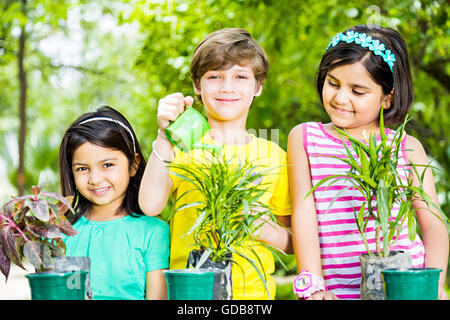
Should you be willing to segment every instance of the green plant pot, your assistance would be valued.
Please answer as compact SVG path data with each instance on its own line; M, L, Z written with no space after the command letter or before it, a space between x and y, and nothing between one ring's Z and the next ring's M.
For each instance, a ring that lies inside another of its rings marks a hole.
M230 253L226 255L227 261L215 262L208 258L203 263L199 268L202 271L209 271L215 273L215 277L213 289L213 300L232 300L232 265L231 267L232 254ZM195 268L200 262L203 252L195 249L190 252L188 257L187 268L191 267Z
M90 257L81 257L63 256L60 257L53 257L54 265L54 271L58 273L63 273L82 270L87 272L85 286L86 295L85 300L91 300L93 296L91 287L90 286Z
M408 268L406 269L386 269L381 271L383 279L385 291L386 300L437 300L438 296L438 291L439 275L442 269L434 268Z
M31 300L85 300L85 287L87 272L85 271L75 271L62 273L60 272L44 272L25 275L28 279L31 291Z
M175 269L173 270L165 270L164 273L166 281L169 300L213 300L213 291L215 272L195 271L192 269Z

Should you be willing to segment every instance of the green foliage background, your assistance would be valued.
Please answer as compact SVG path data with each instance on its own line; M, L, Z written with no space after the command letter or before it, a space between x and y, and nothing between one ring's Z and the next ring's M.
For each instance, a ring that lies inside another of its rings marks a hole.
M296 1L262 0L135 0L129 1L107 0L103 1L75 0L0 0L0 151L0 178L0 201L15 193L17 158L17 138L19 125L17 61L18 41L21 26L26 25L26 43L25 66L28 78L27 103L27 134L25 158L27 186L48 180L53 191L59 190L57 159L58 147L64 131L76 117L103 104L113 106L122 112L133 125L146 155L151 152L151 142L156 136L156 109L158 99L172 92L194 95L189 75L189 62L195 45L208 33L224 27L239 27L249 30L267 52L271 66L261 96L256 99L249 113L248 129L279 129L279 144L285 150L288 132L299 123L313 120L327 122L328 118L320 104L314 88L315 73L324 50L334 34L356 24L379 24L397 29L403 36L408 46L416 95L407 132L416 137L423 143L430 158L441 170L435 173L440 202L445 213L450 214L450 148L448 141L450 136L449 93L449 6L446 0L365 1L309 0ZM26 10L21 10L24 1Z

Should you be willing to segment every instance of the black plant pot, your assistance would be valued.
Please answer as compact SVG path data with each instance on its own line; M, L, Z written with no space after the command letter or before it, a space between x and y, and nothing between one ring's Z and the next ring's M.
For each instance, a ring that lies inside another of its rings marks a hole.
M214 286L213 291L213 300L232 300L232 281L231 260L232 256L231 253L227 257L228 261L216 262L212 261L209 257L199 268L200 270L211 271L217 272L215 276ZM189 254L187 265L187 268L191 267L196 267L200 261L203 251L197 250L192 250Z

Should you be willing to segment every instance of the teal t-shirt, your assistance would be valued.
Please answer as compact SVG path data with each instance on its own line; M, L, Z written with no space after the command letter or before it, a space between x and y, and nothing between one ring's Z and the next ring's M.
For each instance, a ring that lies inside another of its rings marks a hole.
M125 299L140 300L145 299L146 272L169 267L169 227L167 223L155 217L142 216L136 217L126 216L110 221L92 221L83 216L74 224L74 228L78 231L77 235L65 238L66 250L66 256L85 256L90 257L91 263L90 282L93 294L93 299Z

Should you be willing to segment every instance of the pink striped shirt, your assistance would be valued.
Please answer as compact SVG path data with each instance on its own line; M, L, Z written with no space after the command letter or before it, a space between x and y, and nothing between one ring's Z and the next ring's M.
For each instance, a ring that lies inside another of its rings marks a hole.
M360 299L360 293L361 273L359 255L366 252L366 248L363 242L355 221L354 210L358 211L364 200L360 192L353 188L345 190L350 184L344 180L340 180L329 187L327 183L316 190L314 196L318 222L322 267L327 287L335 293L340 299ZM338 159L330 157L330 155L342 157L345 152L345 148L341 140L333 136L325 130L321 123L311 122L302 124L304 147L309 160L313 187L322 179L331 175L340 174L345 174L350 167ZM401 232L391 250L402 250L411 253L413 267L422 267L424 263L424 245L417 234L414 241L409 241L406 222ZM375 237L374 222L372 218L367 225L367 238L370 250L375 252ZM398 168L403 168L407 165L404 139L403 141L398 162ZM391 142L394 132L391 130L386 128L386 134ZM399 209L398 205L394 205L393 216L397 214ZM328 209L330 202L339 194L332 206ZM406 181L406 172L402 176L402 180ZM347 143L348 148L352 150L351 144Z

